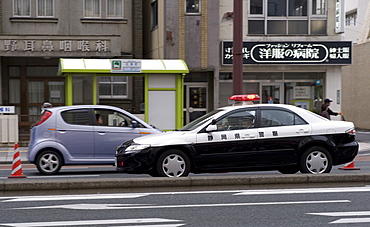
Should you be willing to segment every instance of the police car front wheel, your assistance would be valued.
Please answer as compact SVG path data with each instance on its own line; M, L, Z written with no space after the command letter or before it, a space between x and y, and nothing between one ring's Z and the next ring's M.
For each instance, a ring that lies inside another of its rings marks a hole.
M330 154L327 150L323 148L318 146L314 146L306 150L303 154L301 158L301 173L310 173L315 174L328 173L331 171L333 160L332 162L332 158Z
M163 177L187 177L190 171L190 161L188 157L184 152L179 150L171 149L172 150L168 150L161 154L157 161L156 166L156 176Z

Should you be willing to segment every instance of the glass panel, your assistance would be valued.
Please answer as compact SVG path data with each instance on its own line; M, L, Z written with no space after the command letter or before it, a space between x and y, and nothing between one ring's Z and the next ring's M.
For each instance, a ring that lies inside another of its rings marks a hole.
M286 0L268 0L268 16L286 16Z
M227 116L227 117L221 119L216 123L217 129L217 131L232 130L240 130L252 128L254 127L255 117L256 113L253 109L252 111L240 111Z
M16 67L9 67L9 76L12 77L19 77L20 75L20 67L14 66Z
M127 82L127 76L113 76L112 79L113 82Z
M297 21L289 20L288 23L288 34L308 34L308 21L306 20L301 20Z
M243 73L243 80L278 80L282 80L283 78L283 74L278 72L246 72L248 73Z
M49 17L53 16L53 0L38 0L37 3L38 8L37 10L37 14L38 16L42 16L44 17L49 16Z
M126 84L113 84L113 94L111 95L116 96L123 96L127 94L127 88Z
M267 86L262 86L262 92L261 103L278 104L280 103L280 86L278 85L265 85Z
M123 18L123 0L108 0L107 3L107 17L110 18Z
M64 103L64 82L62 81L50 81L49 84L49 102L54 103Z
M195 108L206 108L207 96L205 87L192 87L189 89L190 95L190 105L188 106Z
M14 16L30 16L30 0L14 0Z
M77 110L65 111L61 113L61 115L63 119L66 123L72 124L83 125L88 125L90 124L88 111L87 109L85 110Z
M289 0L289 16L307 16L307 0Z
M248 34L264 34L264 21L262 20L249 20L248 23Z
M28 109L29 112L28 112L30 116L28 117L28 121L31 122L36 122L38 119L40 115L40 107L38 106L30 106Z
M27 69L26 70L27 76L43 76L47 77L52 76L57 76L58 67L51 67L53 66L47 67L45 66L41 67L37 67L29 66L25 68Z
M250 0L250 14L263 14L263 0Z
M111 85L109 84L99 84L99 95L111 95Z
M282 21L270 20L271 21L267 21L267 34L286 34L286 21Z
M32 81L28 83L28 102L31 103L42 103L45 101L44 98L44 83L42 80L41 82L37 81Z
M100 17L100 0L85 0L85 17Z
M13 79L9 80L9 87L12 89L9 89L9 102L12 103L20 103L20 80L18 79Z
M158 5L157 1L155 1L151 3L152 20L152 28L153 30L157 28L158 26L158 7L157 3Z
M186 13L199 13L200 11L200 1L198 0L186 0Z
M101 76L103 77L98 77L100 83L101 82L111 82L111 78L113 77L107 76L105 77Z
M87 74L83 76L76 76L76 74L75 73L72 80L73 82L73 103L74 105L85 104L93 104L93 82L92 80L93 76L89 74Z
M312 20L311 23L311 34L314 35L325 35L326 33L327 21L325 20Z
M315 15L325 15L326 13L326 0L312 0L312 14Z

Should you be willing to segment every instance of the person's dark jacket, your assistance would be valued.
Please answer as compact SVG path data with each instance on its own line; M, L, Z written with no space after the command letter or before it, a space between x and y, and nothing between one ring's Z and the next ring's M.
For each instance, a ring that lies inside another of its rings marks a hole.
M329 108L328 107L327 111L329 115L337 116L338 114L338 113L333 111ZM326 109L326 105L327 106L329 105L325 103L322 105L322 110Z

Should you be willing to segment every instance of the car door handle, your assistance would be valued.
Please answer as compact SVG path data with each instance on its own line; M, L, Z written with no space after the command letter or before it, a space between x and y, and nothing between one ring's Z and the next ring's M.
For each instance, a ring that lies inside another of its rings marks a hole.
M61 133L66 133L66 130L57 130Z
M98 134L101 135L105 135L105 132L101 131L99 131Z
M254 138L257 136L255 135L247 134L241 137L244 139L249 138Z
M299 129L296 133L300 134L305 133L309 133L309 130L305 129Z

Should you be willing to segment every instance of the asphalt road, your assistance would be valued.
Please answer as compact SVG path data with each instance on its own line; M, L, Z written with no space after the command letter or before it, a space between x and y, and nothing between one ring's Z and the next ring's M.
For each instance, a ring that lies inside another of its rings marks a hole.
M335 226L370 226L370 187L342 187L340 188L307 188L248 190L226 190L194 191L131 193L99 194L81 194L42 196L20 196L0 197L0 226L12 226L16 227L27 226L126 226L146 227L151 226L171 227L184 226L200 226L204 227L225 226L243 227L248 226Z

